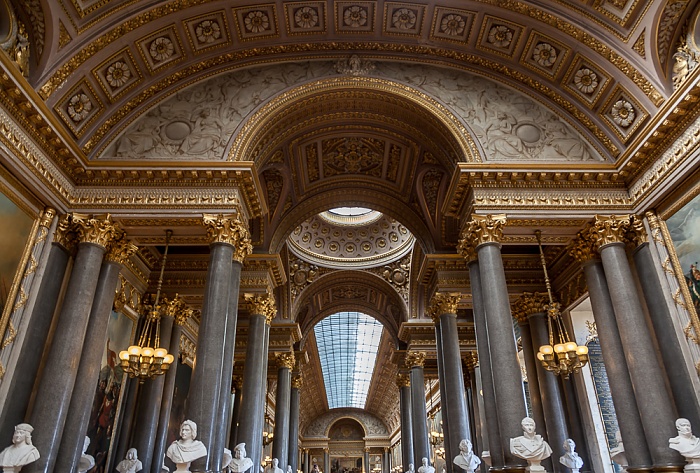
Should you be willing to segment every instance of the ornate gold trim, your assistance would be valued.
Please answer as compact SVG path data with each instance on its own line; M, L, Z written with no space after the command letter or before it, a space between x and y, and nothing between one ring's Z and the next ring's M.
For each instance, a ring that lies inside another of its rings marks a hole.
M425 361L427 355L426 352L418 351L408 351L405 356L405 364L407 368L419 367L423 368Z

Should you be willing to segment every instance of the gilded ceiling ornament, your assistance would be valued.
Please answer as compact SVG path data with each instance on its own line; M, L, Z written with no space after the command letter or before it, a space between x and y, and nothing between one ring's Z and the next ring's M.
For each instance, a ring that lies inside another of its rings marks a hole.
M162 62L167 60L173 56L175 49L171 39L165 36L156 38L150 45L149 48L149 54L154 60L158 62Z
M89 114L93 107L92 103L87 95L83 93L78 93L69 99L67 110L70 117L75 123L78 123L85 119Z
M121 61L117 61L111 65L107 68L107 72L105 76L108 83L114 88L118 88L122 86L128 82L132 74L128 66L125 62Z
M621 242L625 244L626 238L626 233L630 224L630 216L614 216L616 215L606 216L596 215L594 223L595 230L596 244L598 248L609 244Z
M568 249L569 254L577 261L580 263L584 263L598 258L596 232L594 227L590 226L578 232L576 238L573 239Z
M290 369L288 370L293 370L295 366L295 360L294 351L289 353L280 353L276 354L276 360L278 368L284 367Z
M294 389L301 389L303 385L303 378L301 374L300 374L293 376L291 380L291 387Z
M84 214L72 213L72 222L77 225L80 242L96 244L106 249L113 240L118 237L121 232L112 220L111 215L99 215L91 216Z
M251 309L251 314L263 315L266 319L266 323L269 325L277 314L276 306L276 302L273 294L269 293L261 294L255 294L249 293L244 295L245 301L252 306Z
M505 48L509 47L512 41L514 32L511 29L504 25L494 25L490 30L487 39L488 42L494 46L500 48Z
M134 253L138 250L137 246L126 239L126 234L120 231L121 235L110 243L105 258L110 261L120 264L125 264Z
M21 73L24 77L28 77L29 71L30 46L28 36L23 22L18 22L19 26L14 43L9 51L9 55L16 64Z
M409 387L410 385L410 378L408 375L404 374L398 374L396 379L396 383L399 388L405 387Z
M426 356L426 352L414 351L410 351L406 353L405 359L405 363L408 368L417 367L424 367L425 360Z
M196 25L195 32L197 39L200 43L207 44L212 43L221 37L221 28L217 22L213 20L205 20Z
M317 11L313 8L308 6L304 6L295 12L294 17L295 24L298 28L305 29L315 28L318 24L319 18Z
M345 9L343 16L344 22L345 25L354 28L358 27L363 26L367 23L367 15L368 17L367 9L358 5L354 5Z
M595 91L598 85L598 78L595 72L589 69L584 67L577 71L574 77L574 83L578 90L585 94L589 94Z
M450 36L457 36L461 35L464 31L466 23L465 18L457 14L452 13L450 14L444 15L441 21L440 28L441 32Z
M470 233L472 234L476 241L476 246L486 243L494 242L499 243L503 237L503 232L502 227L507 224L506 214L494 214L482 215L472 214L472 218L468 223Z
M691 71L695 69L700 61L700 52L695 48L689 47L688 31L684 31L681 37L676 51L673 56L674 62L672 70L672 78L675 91L684 83L690 74Z
M375 69L375 65L372 61L363 60L357 55L352 55L349 59L336 62L336 71L340 74L347 74L353 76L365 75Z
M255 10L257 11L252 11L247 14L244 20L244 24L247 31L254 34L263 32L267 30L270 25L270 21L268 16L264 11Z
M203 223L207 228L207 234L212 243L217 242L229 244L234 247L234 254L233 259L242 263L246 256L252 252L252 245L249 231L246 224L242 221L240 213L226 215L220 214L203 214Z
M447 314L456 314L459 303L461 299L461 293L446 293L438 292L432 297L427 311L434 323L438 323L440 315Z
M533 53L533 58L540 66L549 68L556 62L557 56L557 52L555 48L551 45L547 43L540 43L534 48Z
M533 293L525 292L512 304L512 316L521 324L528 324L527 318L531 315L545 312L545 306L549 302L547 294L537 292Z
M407 8L400 8L396 10L392 16L392 25L396 28L402 30L409 30L415 27L417 19L415 12Z
M623 100L619 100L612 106L611 113L614 122L621 127L625 128L632 124L636 116L636 114L633 106L630 102Z

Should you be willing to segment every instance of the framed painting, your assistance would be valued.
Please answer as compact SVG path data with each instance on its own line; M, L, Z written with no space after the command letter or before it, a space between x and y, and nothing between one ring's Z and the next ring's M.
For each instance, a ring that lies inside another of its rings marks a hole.
M700 196L696 196L666 220L667 228L673 244L680 269L684 277L684 281L688 290L691 304L695 311L696 317L700 312Z

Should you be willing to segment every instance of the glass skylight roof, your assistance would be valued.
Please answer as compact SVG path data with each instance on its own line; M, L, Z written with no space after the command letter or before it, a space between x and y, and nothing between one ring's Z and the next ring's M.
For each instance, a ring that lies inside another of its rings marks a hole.
M327 396L330 409L344 407L364 408L375 363L383 326L370 316L357 312L340 312L323 319L314 328Z
M367 214L373 211L371 209L359 207L339 207L335 208L329 210L331 213L344 216L358 216Z

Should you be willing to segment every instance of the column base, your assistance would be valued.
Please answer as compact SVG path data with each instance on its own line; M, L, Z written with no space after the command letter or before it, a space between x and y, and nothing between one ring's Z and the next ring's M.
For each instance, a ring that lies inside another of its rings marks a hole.
M524 465L514 465L510 466L504 466L501 471L504 473L525 473L527 469L528 468Z
M639 467L628 467L630 466L623 468L629 473L645 473L652 472L654 468L645 466Z
M653 472L664 473L681 473L685 471L687 473L695 473L700 472L700 465L694 464L695 468L687 468L693 464L689 464L687 465L655 465L653 468Z

